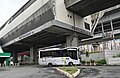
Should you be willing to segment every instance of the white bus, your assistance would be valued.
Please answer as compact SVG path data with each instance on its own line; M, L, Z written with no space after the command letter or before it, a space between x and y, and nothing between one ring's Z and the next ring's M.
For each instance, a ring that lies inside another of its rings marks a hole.
M55 65L79 65L80 64L80 60L78 56L78 49L76 48L66 48L60 49L62 48L55 48L57 49L52 49L40 50L39 53L39 65L46 65L50 66Z

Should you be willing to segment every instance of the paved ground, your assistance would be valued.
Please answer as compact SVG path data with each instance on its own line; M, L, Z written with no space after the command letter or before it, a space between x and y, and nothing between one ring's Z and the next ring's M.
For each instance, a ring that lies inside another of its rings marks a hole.
M120 66L82 66L78 68L82 69L81 70L81 72L77 78L120 78Z
M55 69L56 67L51 68L49 67L41 67L37 68L39 67L29 66L24 66L26 67L11 68L0 68L0 78L67 78L67 77L61 74L57 71ZM79 67L81 70L81 72L77 78L120 78L120 66L79 66Z
M3 68L0 68L0 78L67 78L65 76L61 74L53 68L50 68L46 67L48 68L44 67L38 67L40 68L34 67L19 67L17 68L5 68L7 69Z

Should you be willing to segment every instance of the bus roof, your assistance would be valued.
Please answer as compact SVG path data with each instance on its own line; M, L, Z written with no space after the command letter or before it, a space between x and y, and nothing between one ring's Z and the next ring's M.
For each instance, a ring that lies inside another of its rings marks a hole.
M62 50L66 50L64 49L71 50L76 50L78 48L76 47L68 47L66 48L53 48L49 49L39 50L40 51L51 51Z

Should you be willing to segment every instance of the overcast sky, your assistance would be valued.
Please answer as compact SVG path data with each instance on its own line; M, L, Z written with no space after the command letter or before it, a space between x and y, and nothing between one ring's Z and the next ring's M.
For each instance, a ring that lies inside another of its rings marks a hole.
M0 0L0 26L2 26L14 13L15 15L15 11L16 12L28 1L30 0Z

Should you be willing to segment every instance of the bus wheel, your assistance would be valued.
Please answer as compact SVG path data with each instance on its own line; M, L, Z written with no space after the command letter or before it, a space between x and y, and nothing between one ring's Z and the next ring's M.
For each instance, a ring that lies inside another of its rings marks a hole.
M52 67L52 63L48 63L48 66L51 67Z
M69 62L69 66L73 66L73 62Z

